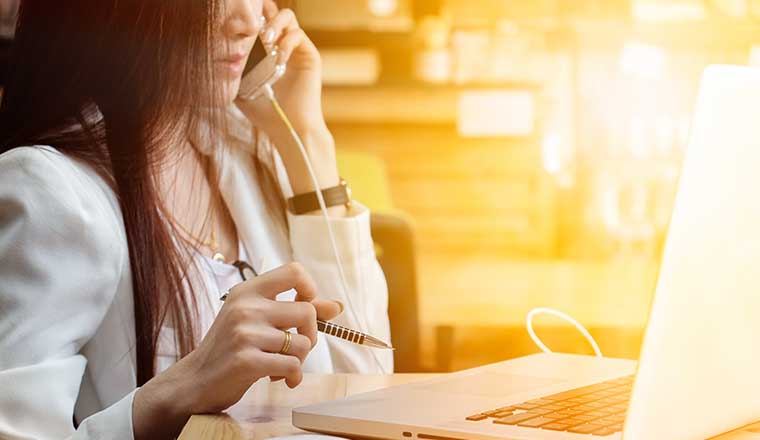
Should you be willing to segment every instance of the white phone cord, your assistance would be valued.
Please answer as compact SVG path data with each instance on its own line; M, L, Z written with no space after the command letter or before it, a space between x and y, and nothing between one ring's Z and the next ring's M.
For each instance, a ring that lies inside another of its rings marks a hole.
M594 352L597 357L603 357L600 349L597 343L587 330L577 321L565 313L549 308L542 308L544 307L531 310L526 317L526 325L528 333L535 344L545 353L553 353L541 340L536 334L533 328L533 316L540 314L549 314L565 320L577 328L579 332L583 335L593 348Z
M308 169L325 223L340 277L342 294L346 302L351 315L356 323L360 327L358 330L364 333L371 333L362 324L357 315L350 296L348 294L348 285L343 267L337 247L328 212L320 187L319 183L303 143L299 135L292 125L276 99L273 89L270 84L265 84L264 89L266 96L271 102L280 117L287 127L292 137L296 143ZM369 350L375 362L383 374L389 374L373 349Z

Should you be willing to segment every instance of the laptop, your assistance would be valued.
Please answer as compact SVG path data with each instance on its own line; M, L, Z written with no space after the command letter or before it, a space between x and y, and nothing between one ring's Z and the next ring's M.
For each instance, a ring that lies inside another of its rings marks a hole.
M293 409L292 424L305 430L350 437L405 440L584 439L669 440L709 438L760 420L760 276L760 69L730 66L710 66L703 75L693 123L655 293L639 361L566 354L538 354L445 375L429 381L408 384Z

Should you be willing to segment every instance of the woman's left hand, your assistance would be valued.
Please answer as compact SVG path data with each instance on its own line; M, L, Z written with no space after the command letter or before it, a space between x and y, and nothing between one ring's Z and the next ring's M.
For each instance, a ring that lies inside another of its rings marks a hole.
M260 36L265 47L278 46L278 64L287 64L286 72L273 86L278 101L294 127L303 140L321 187L324 188L337 185L339 180L335 155L334 141L325 123L321 103L321 86L322 74L321 59L317 48L300 27L293 11L289 9L278 9L273 0L264 0L263 13L267 20ZM238 99L237 103L241 110L260 128L265 131L277 147L286 168L294 193L298 194L312 191L313 187L302 158L295 143L287 129L266 97L262 96L253 101Z

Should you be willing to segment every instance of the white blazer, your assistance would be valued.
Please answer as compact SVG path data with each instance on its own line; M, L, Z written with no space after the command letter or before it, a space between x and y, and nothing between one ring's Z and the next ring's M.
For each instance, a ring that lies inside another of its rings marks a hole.
M93 169L47 146L18 147L0 156L0 439L132 439L132 402L136 388L134 315L129 254L121 212L115 194ZM267 213L252 163L253 147L272 148L265 136L253 129L236 107L229 111L235 125L225 145L207 151L219 166L221 191L252 261L265 261L266 270L293 260L300 261L314 278L323 297L341 300L339 279L321 216L288 216L288 231ZM349 293L361 326L346 311L334 321L341 325L362 328L390 341L385 279L375 257L367 209L359 205L357 216L330 219L347 276ZM320 334L318 345L304 364L304 370L314 372L381 372L369 350ZM392 354L377 353L384 372L392 371ZM274 165L287 194L290 190L280 160ZM280 297L292 299L292 291Z

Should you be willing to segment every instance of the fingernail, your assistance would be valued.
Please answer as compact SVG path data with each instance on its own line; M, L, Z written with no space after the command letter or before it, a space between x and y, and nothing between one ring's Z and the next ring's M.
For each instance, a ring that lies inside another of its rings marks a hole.
M274 40L275 32L274 30L270 28L271 29L267 29L265 33L263 38L263 42L267 44L271 43Z
M334 301L338 304L340 311L339 309L339 314L343 313L343 312L345 308L344 304L340 301L336 301L338 300Z

